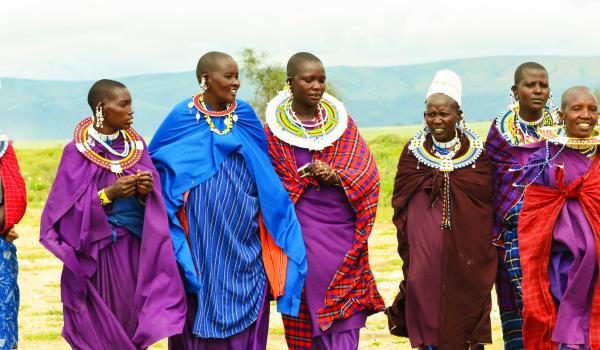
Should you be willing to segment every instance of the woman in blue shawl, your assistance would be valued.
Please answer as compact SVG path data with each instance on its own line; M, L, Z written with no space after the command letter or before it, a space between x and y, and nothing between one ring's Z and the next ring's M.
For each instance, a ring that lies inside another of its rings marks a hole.
M303 241L292 203L272 167L263 128L254 111L247 103L235 99L239 85L237 63L227 54L216 52L209 52L200 58L197 68L197 77L203 92L177 104L160 126L150 145L151 156L160 175L176 255L188 295L188 318L183 334L170 338L170 349L265 349L268 330L269 310L268 295L269 289L278 301L278 311L295 316L299 310L301 293L307 268ZM286 254L276 258L278 251Z

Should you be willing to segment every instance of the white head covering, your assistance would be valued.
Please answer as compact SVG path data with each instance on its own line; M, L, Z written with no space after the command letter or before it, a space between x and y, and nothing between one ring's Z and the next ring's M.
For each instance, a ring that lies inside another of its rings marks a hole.
M446 95L450 97L458 103L459 107L463 106L461 100L462 92L462 83L460 77L454 72L450 70L445 69L437 72L427 93L426 100L432 95L437 93L441 93Z

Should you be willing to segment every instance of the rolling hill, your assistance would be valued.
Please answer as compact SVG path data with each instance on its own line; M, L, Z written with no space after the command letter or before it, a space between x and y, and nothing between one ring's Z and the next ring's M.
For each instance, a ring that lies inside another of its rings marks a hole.
M436 71L445 68L456 71L463 79L463 108L467 121L491 120L509 101L508 96L514 70L519 63L530 60L539 62L549 69L551 85L557 104L563 91L572 85L586 85L592 88L600 86L600 57L515 57L509 56L466 59L403 66L383 67L356 67L336 66L327 68L328 80L332 81L351 114L360 126L386 126L419 123L422 118L424 96ZM62 139L70 137L75 123L90 113L86 100L91 81L47 81L10 78L0 78L0 127L14 139ZM181 73L153 74L125 77L112 77L125 83L133 94L136 129L146 136L152 134L171 107L185 97L193 95L197 90L195 74L191 71ZM242 82L239 98L244 99L252 95L252 88Z

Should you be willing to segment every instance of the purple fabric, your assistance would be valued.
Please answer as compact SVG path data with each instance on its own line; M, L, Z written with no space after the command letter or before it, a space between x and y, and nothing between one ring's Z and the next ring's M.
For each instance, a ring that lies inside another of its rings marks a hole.
M317 325L317 311L324 305L325 293L345 255L351 248L354 237L355 219L355 214L342 188L335 186L322 186L318 188L310 187L304 192L295 205L296 214L300 223L306 248L308 271L305 283L304 296L313 325ZM367 316L363 311L346 319L335 321L333 325L324 332L313 326L313 336L336 333L365 327ZM312 161L312 153L306 149L295 147L294 152L298 168Z
M312 346L312 350L358 350L360 330L358 329L351 329L345 331L339 332L332 334L324 334L320 336L313 338Z
M185 321L186 307L183 287L174 256L158 175L146 151L138 164L124 174L130 174L138 170L151 171L155 179L155 188L146 198L142 239L134 238L124 229L118 229L117 243L112 240L112 229L103 208L98 200L97 191L116 180L114 174L95 165L80 154L73 141L65 146L57 174L42 215L40 231L40 242L64 263L61 281L61 294L64 318L63 336L74 349L143 349L161 339L181 332ZM122 138L113 142L115 150L123 149ZM96 150L105 157L115 158L96 145Z
M216 338L200 338L193 335L193 328L195 320L195 313L188 313L183 333L173 336L169 338L169 350L265 350L266 348L269 327L270 305L268 295L268 284L263 294L262 305L257 320L243 331L239 333L224 339ZM189 294L187 303L190 310L197 310L197 297L193 294Z
M408 238L410 253L410 262L407 282L406 299L407 328L412 348L427 345L438 346L439 342L440 309L441 293L442 287L443 231L440 226L442 218L442 205L441 200L436 201L432 209L429 204L431 200L428 191L417 191L410 200L406 213L406 233Z
M595 241L593 231L577 199L568 199L561 210L554 227L550 261L548 270L550 278L551 292L558 304L557 320L552 336L552 340L560 344L563 349L587 349L590 345L589 335L591 306L594 287L597 273L596 268ZM565 148L552 164L564 164L565 184L567 185L585 174L591 164L591 160L576 150ZM556 166L546 167L540 177L536 182L557 189L555 174ZM543 158L544 149L532 157L533 162L537 158ZM555 154L560 149L556 146L551 146L551 154ZM538 171L532 170L529 176L535 176Z

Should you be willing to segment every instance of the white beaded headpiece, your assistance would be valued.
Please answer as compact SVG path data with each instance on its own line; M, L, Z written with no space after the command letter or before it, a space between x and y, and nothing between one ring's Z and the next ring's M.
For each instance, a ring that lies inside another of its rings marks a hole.
M445 69L437 72L427 93L426 100L432 95L437 93L441 93L446 95L450 97L458 103L459 107L463 106L462 105L461 97L462 95L462 83L460 77L454 72L450 70Z

